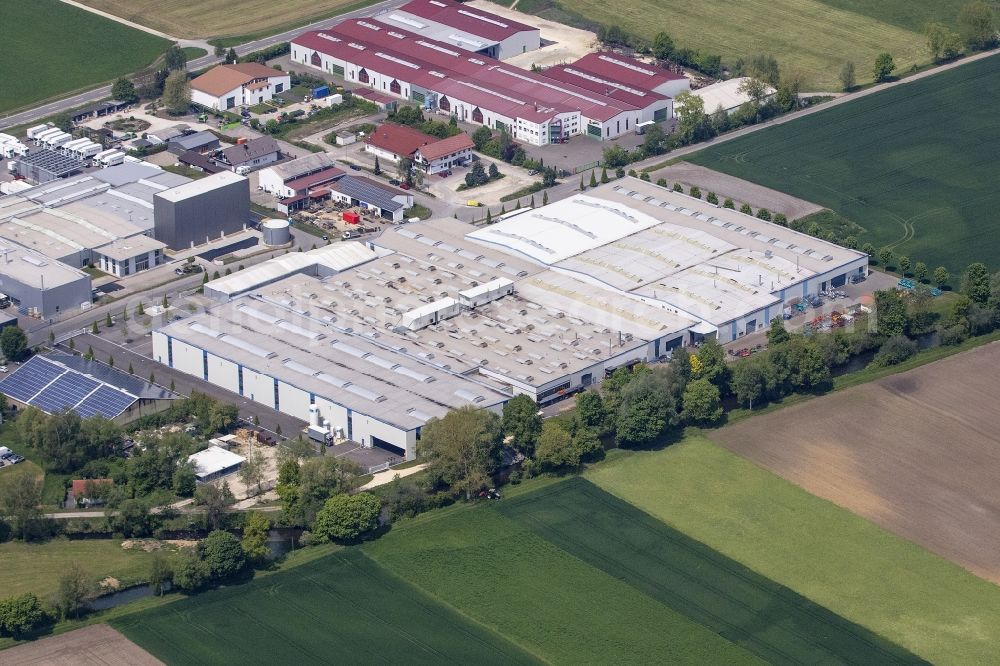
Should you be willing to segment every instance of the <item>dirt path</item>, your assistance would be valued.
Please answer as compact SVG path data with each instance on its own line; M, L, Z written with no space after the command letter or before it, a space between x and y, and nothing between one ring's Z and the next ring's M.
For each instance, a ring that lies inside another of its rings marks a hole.
M692 185L698 186L702 191L704 196L711 191L717 194L721 203L726 197L734 199L737 207L742 203L748 203L755 209L763 207L774 213L781 213L791 220L820 211L822 207L811 202L719 172L700 166L685 162L681 162L650 173L653 182L662 177L671 184L678 182L682 183L686 190Z
M6 666L153 666L164 664L107 624L91 626L16 646L0 652L0 662Z
M71 0L60 0L64 3L130 27L174 42L180 41L178 38L137 23L128 20L110 13L94 8L82 3Z
M743 421L717 431L712 437L728 448L813 493L846 508L992 582L1000 584L1000 448L997 434L1000 430L1000 410L996 410L995 397L1000 383L994 370L1000 362L1000 343L993 343L916 369Z

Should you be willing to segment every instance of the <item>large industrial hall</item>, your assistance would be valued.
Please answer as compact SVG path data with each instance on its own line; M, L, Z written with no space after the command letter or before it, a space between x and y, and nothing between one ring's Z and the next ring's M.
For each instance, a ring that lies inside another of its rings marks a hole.
M598 382L619 367L668 357L672 349L715 336L723 343L760 329L800 298L838 285L867 270L867 256L631 177L538 208L513 211L493 225L476 228L449 218L393 227L368 243L344 242L292 257L279 257L254 268L206 284L205 293L221 304L154 332L154 359L306 421L313 406L331 435L415 456L416 441L425 422L463 404L499 409L512 395L525 394L543 405Z

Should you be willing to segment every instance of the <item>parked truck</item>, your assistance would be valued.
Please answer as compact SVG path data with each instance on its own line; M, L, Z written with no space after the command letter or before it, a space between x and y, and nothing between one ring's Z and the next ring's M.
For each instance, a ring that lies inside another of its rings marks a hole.
M316 441L325 445L326 446L332 446L333 441L331 433L325 428L321 426L309 425L307 429L307 432L309 439Z

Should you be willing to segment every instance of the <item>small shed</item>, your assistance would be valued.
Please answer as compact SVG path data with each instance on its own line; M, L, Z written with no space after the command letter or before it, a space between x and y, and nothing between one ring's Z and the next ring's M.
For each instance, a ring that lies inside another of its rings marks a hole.
M188 457L188 461L194 468L197 481L204 483L237 471L245 460L245 458L222 448L218 446L211 446L201 451Z

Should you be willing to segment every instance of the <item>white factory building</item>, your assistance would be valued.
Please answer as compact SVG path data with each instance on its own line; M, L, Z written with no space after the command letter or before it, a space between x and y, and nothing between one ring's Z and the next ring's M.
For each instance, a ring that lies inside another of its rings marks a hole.
M628 177L540 208L512 212L495 224L477 229L449 218L391 228L366 243L347 242L280 258L207 284L204 293L221 304L153 332L154 359L306 421L313 407L330 433L367 445L402 450L411 459L425 421L466 404L498 409L512 396L523 393L544 404L599 382L616 368L663 357L672 349L714 336L724 343L761 328L799 298L838 285L867 270L867 256L773 224Z

